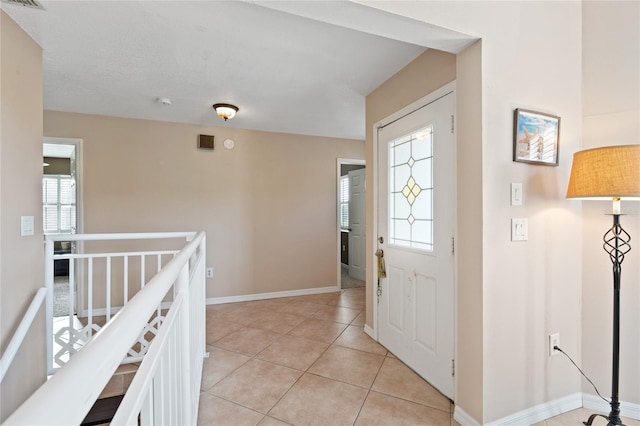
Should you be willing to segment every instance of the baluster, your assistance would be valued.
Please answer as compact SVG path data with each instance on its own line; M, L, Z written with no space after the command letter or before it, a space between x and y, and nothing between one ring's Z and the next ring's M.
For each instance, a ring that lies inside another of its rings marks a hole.
M162 268L161 258L161 254L158 254L157 257L157 272L155 273L159 273ZM157 314L158 318L160 318L162 311L161 313L161 308L162 304L160 304L157 309ZM160 323L158 323L158 328L160 327Z
M174 286L177 287L178 294L182 294L182 303L180 308L178 321L175 328L180 337L178 351L181 352L179 358L181 364L177 366L176 370L180 369L180 374L185 378L191 377L191 370L187 361L191 350L190 327L190 292L189 279L190 275L188 262L183 267ZM182 387L180 391L182 399L181 404L187 407L191 407L191 391L190 380L188 380L188 384ZM181 421L182 424L191 424L193 419L191 419L191 410L187 409L183 414Z
M75 272L74 264L76 259L72 258L69 261L69 306L68 310L69 316L69 329L71 330L74 326L74 299L75 301L74 294Z
M46 323L45 324L46 331L47 353L47 370L49 373L53 373L54 364L53 363L54 356L53 351L53 304L54 282L54 242L50 240L45 240L45 283L47 290L45 302Z
M93 257L89 257L88 260L88 318L89 336L92 336L93 330Z
M128 272L129 260L129 256L125 254L123 259L124 265L124 278L123 276L124 287L123 291L124 297L124 305L126 305L128 301Z
M145 272L146 266L146 259L145 261L146 256L144 254L142 255L141 256L141 263L140 261L141 275L140 287L141 289L144 287L145 283L146 271Z
M147 390L147 395L144 401L140 414L140 426L149 426L155 424L153 406L154 408L154 402L153 383L150 389Z
M163 355L167 366L167 376L168 386L166 387L167 391L165 394L165 402L164 404L167 418L168 418L171 424L176 424L173 414L173 410L175 402L174 393L176 389L175 376L175 371L173 363L174 359L174 352L175 342L173 330L168 335L167 349Z
M158 386L157 391L158 395L158 399L157 403L158 407L158 424L167 424L165 415L164 408L166 404L166 397L165 393L166 389L166 384L165 386L167 370L166 361L164 357L161 357L160 362L159 373L156 378Z
M107 256L106 261L106 321L108 322L111 318L111 256Z

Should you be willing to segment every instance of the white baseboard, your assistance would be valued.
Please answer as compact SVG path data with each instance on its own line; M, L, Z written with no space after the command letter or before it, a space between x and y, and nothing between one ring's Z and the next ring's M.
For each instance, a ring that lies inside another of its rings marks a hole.
M455 405L454 410L454 414L453 418L462 426L480 426L480 424L471 416L459 407Z
M610 405L599 397L591 394L583 393L582 396L583 408L601 412L607 415L610 411ZM640 420L640 404L636 404L622 401L620 403L620 416L632 419Z
M337 286L325 287L277 292L262 293L247 295L211 298L206 298L206 304L208 305L263 300L268 299L289 297L329 293L341 291ZM106 308L101 308L99 309L93 309L93 316L106 316ZM88 316L88 310L82 310L78 315L79 317L84 318ZM166 309L171 306L171 302L162 302L162 309ZM113 307L110 314L114 315L123 307Z
M377 337L373 328L369 327L366 323L364 326L364 332L370 337L376 341L377 341Z
M551 401L547 402L513 414L486 424L487 426L528 425L535 424L545 420L582 407L606 414L610 411L610 405L598 397L594 395L579 392ZM640 420L640 404L636 404L622 401L620 404L621 412L621 417L638 420ZM463 426L480 426L477 420L465 412L460 407L456 406L454 410L454 419Z
M492 426L513 425L531 425L561 414L577 409L582 407L582 393L578 392L555 400L540 404L525 410L513 414L486 424Z
M502 426L511 425L515 426L528 425L532 425L550 418L582 407L582 393L576 393L532 407L486 424L488 426ZM463 426L480 426L477 420L462 410L460 407L456 406L454 410L454 419Z
M285 291L264 293L236 296L208 298L206 300L206 304L209 305L240 302L253 301L277 298L291 297L298 296L318 294L328 293L340 291L340 289L336 286L329 286L331 287L326 287L306 289Z

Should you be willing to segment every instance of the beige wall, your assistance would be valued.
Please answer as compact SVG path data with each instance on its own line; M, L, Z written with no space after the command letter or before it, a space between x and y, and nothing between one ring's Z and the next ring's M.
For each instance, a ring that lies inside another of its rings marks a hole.
M42 50L4 12L0 10L0 111L0 241L0 340L2 344L0 351L4 352L8 343L38 288L44 286L42 212ZM46 357L44 308L41 308L0 388L0 422L4 421L46 378ZM35 236L20 237L20 219L22 215L35 216Z
M483 189L482 179L483 167L482 162L476 160L482 156L482 42L478 41L457 56L457 99L456 103L457 123L457 190L456 297L456 368L457 372L456 389L456 404L464 409L466 413L482 413L483 399L477 396L483 394L483 380L485 373L483 369L483 288L482 284L483 268Z
M207 298L222 297L336 286L337 274L336 161L338 157L364 159L363 141L325 138L244 130L45 111L44 126L46 136L83 138L84 174L84 233L205 230L207 234L207 265L214 268L214 278L207 281ZM198 150L197 145L198 134L215 135L214 151ZM221 143L227 138L235 140L235 148L227 151ZM218 120L212 113L212 124Z
M583 149L612 145L640 144L640 2L625 2L589 1L583 5L583 52L584 98ZM604 214L611 211L611 203L603 201L583 202L583 302L582 325L583 365L603 395L610 395L611 376L612 304L612 266L608 256L602 249L602 235L611 227L611 217ZM637 242L640 238L640 202L623 202L622 225L632 237L632 251L626 256L622 266L621 301L621 334L620 397L622 401L640 404L640 247ZM585 381L582 388L585 393L596 394Z
M460 54L456 77L462 84L458 87L457 104L465 109L466 118L458 116L458 166L466 168L458 171L459 203L462 183L481 177L482 194L471 194L464 211L458 207L458 232L466 232L466 255L483 256L471 264L472 270L459 273L458 292L458 362L468 358L466 370L458 374L457 407L480 423L487 423L550 401L581 391L579 373L562 357L547 357L547 335L559 331L563 348L570 353L580 355L581 311L581 224L579 203L564 200L572 153L579 149L582 129L581 84L581 2L446 2L428 1L422 2L364 1L367 5L482 38L481 65L476 64L480 48ZM553 113L562 117L560 167L538 166L512 162L513 110L518 107ZM529 218L529 241L517 243L510 242L510 218ZM522 182L524 189L524 205L517 207L509 206L510 182ZM471 366L478 364L477 350L482 350L482 370L473 372ZM470 384L474 393L481 385L481 391L474 396L461 388L461 382ZM467 343L474 353L470 356L459 352ZM481 337L471 337L480 327ZM481 77L481 89L473 80ZM473 318L465 318L467 306ZM481 94L481 112L476 108ZM482 300L473 303L472 298L480 296ZM460 269L467 267L458 259ZM471 139L461 142L462 135ZM472 146L476 140L481 146Z

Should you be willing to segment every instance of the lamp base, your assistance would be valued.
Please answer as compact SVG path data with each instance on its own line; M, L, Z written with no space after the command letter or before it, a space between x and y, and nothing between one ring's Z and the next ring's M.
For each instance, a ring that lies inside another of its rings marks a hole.
M597 417L602 417L608 420L607 426L625 426L622 422L619 416L614 416L614 419L611 419L611 416L607 416L602 414L592 414L587 421L583 422L583 424L587 426L591 426L593 422L593 420Z
M625 256L630 250L630 235L620 226L620 213L613 213L613 226L603 237L604 243L603 247L609 255L612 262L613 270L613 340L612 367L612 385L611 389L612 393L610 404L611 410L608 416L600 414L595 414L591 415L584 425L591 426L593 421L597 417L602 417L608 420L607 426L624 426L620 418L620 405L618 391L619 386L620 326L620 297L621 265Z

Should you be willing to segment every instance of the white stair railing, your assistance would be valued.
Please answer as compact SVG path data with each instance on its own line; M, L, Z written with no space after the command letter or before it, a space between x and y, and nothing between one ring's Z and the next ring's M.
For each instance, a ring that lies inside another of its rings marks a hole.
M45 298L47 291L46 287L42 287L35 294L24 316L0 359L0 382L2 382L7 371L14 359L17 352L25 338L29 329Z
M65 425L80 424L117 368L148 322L168 295L172 296L171 306L154 339L114 419L119 424L196 424L200 384L205 347L205 279L206 237L201 231L172 259L79 351L6 420L5 424L32 424Z
M148 250L105 252L83 252L86 245L94 245L104 242L111 244L124 241L185 239L189 241L195 234L191 232L181 233L165 233L89 234L65 235L50 235L45 237L46 286L49 290L47 301L47 335L52 337L48 341L48 373L53 374L87 343L114 314L126 304L134 293L144 287L151 276L159 271L180 250ZM54 264L61 261L68 262L68 286L69 304L66 319L60 318L53 323ZM158 311L134 347L130 349L123 363L140 362L147 350L150 342L144 337L147 332L155 335L163 319L161 308L159 305ZM76 253L55 254L54 245L58 242L71 242L77 247ZM119 291L119 298L111 297ZM163 307L169 308L166 302Z

